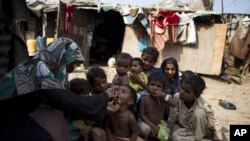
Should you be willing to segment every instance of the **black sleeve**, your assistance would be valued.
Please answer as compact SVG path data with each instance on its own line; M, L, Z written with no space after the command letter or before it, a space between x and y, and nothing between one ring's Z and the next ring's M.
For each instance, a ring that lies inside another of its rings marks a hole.
M33 93L23 94L25 95L20 95L3 100L0 101L0 126L3 126L11 122L29 114L29 113L37 108L41 101L39 101L36 97L36 95L32 92Z
M108 101L108 95L105 93L99 95L85 96L79 96L73 93L66 90L60 89L49 89L45 90L41 90L37 91L37 97L43 102L57 109L62 111L70 116L74 118L81 118L88 119L94 121L103 121L104 119L105 114Z

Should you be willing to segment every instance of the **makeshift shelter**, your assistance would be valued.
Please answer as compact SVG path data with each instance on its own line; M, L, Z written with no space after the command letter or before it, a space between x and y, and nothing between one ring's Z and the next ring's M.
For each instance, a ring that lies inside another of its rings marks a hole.
M33 56L37 51L37 46L38 44L36 40L37 37L44 37L48 38L48 43L52 41L55 37L56 33L57 13L59 1L57 0L26 0L26 4L29 10L30 16L28 21L23 23L21 27L23 35L24 35L27 42L28 49L30 57L31 56ZM44 41L45 43L43 44L46 44L46 40Z
M224 73L224 64L223 60L227 29L227 24L223 23L221 15L217 13L209 11L206 11L204 5L192 5L196 9L191 9L183 3L169 3L170 1L162 1L159 5L141 6L114 4L104 4L97 1L76 0L72 3L68 3L68 1L60 1L57 33L57 37L66 36L71 38L77 42L81 47L86 60L85 66L87 67L90 63L106 63L108 59L122 51L130 53L133 57L140 57L142 49L147 46L155 46L160 52L160 57L158 61L158 66L163 59L168 56L172 56L176 58L180 66L180 71L191 70L197 73L211 75L219 76ZM152 22L149 16L153 13L159 13L159 11L169 11L181 17L179 23L172 26L181 27L182 30L176 29L171 26L167 27L168 39L162 39L164 41L152 40L164 32L161 32L166 30L158 25L152 32ZM208 5L212 6L211 1L207 1L206 9L212 9ZM159 35L152 37L153 33L157 31ZM188 35L190 30L193 30L195 34ZM175 32L179 34L174 39L173 37Z
M175 43L171 40L167 40L163 45L160 50L160 57L158 61L159 65L164 58L168 56L172 56L176 58L179 64L180 70L191 70L197 73L213 75L219 75L221 72L222 59L223 55L225 37L226 29L226 25L217 23L213 23L213 20L216 20L216 15L211 14L203 13L201 17L196 17L195 26L196 31L197 31L195 36L197 37L195 43L185 44L177 42ZM141 52L137 51L137 43L140 39L138 40L131 27L126 27L123 51L129 52L133 52L132 56L140 56ZM149 42L149 46L153 44ZM206 17L206 20L201 19ZM132 38L134 40L129 40Z
M226 13L228 14L224 14L222 18L222 22L227 25L227 29L225 45L225 49L224 51L222 71L221 77L226 80L230 82L230 81L234 81L241 84L242 78L248 74L250 70L249 65L250 67L250 22L249 15L243 14L236 14Z
M31 23L29 24L28 22L28 30L29 28L32 29L27 31L35 31L33 38L35 38L38 36L45 36L50 38L54 38L56 33L57 13L59 1L57 0L26 0L26 4L32 15L29 22ZM29 27L33 25L35 25L35 27Z
M57 37L65 36L69 37L76 41L81 47L83 51L83 54L86 60L85 64L86 68L90 63L106 63L109 58L110 57L115 54L121 50L122 40L123 42L124 31L125 25L123 21L122 17L119 12L113 10L108 12L101 11L101 5L99 1L87 1L85 0L83 1L80 0L70 4L62 0L60 3L57 33Z

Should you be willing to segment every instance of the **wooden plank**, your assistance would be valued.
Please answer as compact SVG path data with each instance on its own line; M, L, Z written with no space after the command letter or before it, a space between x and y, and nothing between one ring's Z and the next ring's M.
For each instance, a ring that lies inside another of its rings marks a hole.
M160 62L167 56L172 56L176 58L179 64L180 70L184 71L185 70L191 70L197 73L212 75L219 75L221 71L222 60L224 51L224 47L226 34L226 30L227 26L224 24L215 24L211 26L205 25L196 25L198 41L196 45L192 46L191 45L187 46L177 45L167 45L161 53L160 59L159 63Z
M215 27L215 41L214 45L215 47L214 58L213 63L212 70L211 70L213 74L220 74L221 70L222 61L223 57L225 44L227 28L227 25L223 24L216 24Z

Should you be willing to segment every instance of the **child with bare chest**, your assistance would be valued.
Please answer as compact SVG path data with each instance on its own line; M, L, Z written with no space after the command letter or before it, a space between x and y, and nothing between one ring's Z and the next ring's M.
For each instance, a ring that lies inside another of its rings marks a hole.
M135 104L137 95L134 89L128 85L121 85L118 90L117 97L114 98L118 101L119 101L120 106L119 110L118 110L114 112L108 111L107 116L105 122L105 129L108 139L108 141L143 141L143 139L138 136L137 129L137 124L135 116L132 110L133 105Z
M164 103L164 100L156 97L157 96L153 96L157 93L164 93L164 89L167 82L167 80L163 74L159 72L155 72L155 73L150 74L148 78L148 86L151 92L147 96L143 97L140 101L139 114L140 118L139 123L139 127L142 134L145 138L149 137L154 140L158 140L158 137L159 125L163 123L165 124L164 119L165 107L166 109L167 104L174 106L174 102L170 100L166 102L166 100ZM168 134L167 131L165 134L169 135Z

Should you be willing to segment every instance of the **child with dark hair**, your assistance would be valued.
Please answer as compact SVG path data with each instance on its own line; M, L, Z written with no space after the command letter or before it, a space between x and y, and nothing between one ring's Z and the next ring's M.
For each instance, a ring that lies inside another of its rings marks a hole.
M108 138L108 141L143 141L143 139L138 136L137 129L136 119L134 114L132 110L133 110L133 106L136 102L136 93L134 89L128 85L121 84L119 87L116 99L119 101L120 109L115 112L108 112L107 117L105 121L105 130L107 134Z
M160 67L162 72L165 74L169 82L169 83L170 84L166 85L165 90L167 92L171 95L173 96L173 95L179 91L180 83L179 85L180 81L179 83L180 80L179 75L179 67L176 59L172 57L166 57L162 62ZM167 119L169 115L170 111L170 107L168 106L166 106L165 113L165 118Z
M105 89L106 91L108 85L107 82L107 77L105 71L101 68L96 66L92 68L87 72L86 76L92 88L92 94L97 94L105 92Z
M173 95L179 91L180 83L179 85L180 81L179 83L180 80L179 75L179 66L176 59L172 57L168 57L166 58L162 61L162 62L160 67L162 72L166 75L169 80L169 85L166 86L166 90L170 91L170 94Z
M134 75L135 75L140 79L137 81L142 81L139 83L143 83L147 84L147 77L145 73L143 71L143 63L141 59L142 58L139 58L135 57L134 59L133 57L132 66L130 70L130 72L128 72L130 80L129 78L129 85L137 92L139 92L143 90L142 86L137 83L135 83L134 79Z
M144 70L143 68L144 73L148 76L149 74L153 72L157 72L161 70L153 66L157 63L159 55L159 51L154 47L148 47L144 49L141 55L141 58L143 62L143 66Z
M143 50L141 55L141 59L143 63L143 72L147 75L145 76L149 76L152 73L156 72L160 72L162 71L158 68L154 67L154 66L158 60L159 55L159 51L154 47L148 47ZM148 91L147 87L147 83L146 83L142 81L141 80L137 75L131 75L130 78L133 82L134 83L138 84L143 90ZM144 93L143 91L139 96ZM138 99L140 99L139 97Z
M126 53L121 53L117 56L116 61L116 70L117 74L114 77L112 83L113 85L128 84L129 84L129 78L128 73L131 68L132 64L132 58L130 54Z
M181 85L183 81L187 78L193 75L196 75L193 71L189 70L185 70L187 71L183 71L181 74L180 79L180 83Z
M149 137L152 139L157 139L158 137L159 126L157 125L165 124L164 119L165 107L166 109L167 104L175 107L173 99L169 99L165 101L162 99L155 97L155 95L160 93L164 95L166 95L164 91L164 89L167 83L167 80L164 74L160 72L153 72L155 73L151 73L148 77L148 83L147 85L149 90L149 95L144 96L139 102L139 114L140 119L138 123L139 125L140 130L145 138ZM165 132L161 132L161 134L164 133L162 134L168 135L168 131L163 131Z
M92 127L92 122L88 120L80 119L75 120L71 121L70 119L67 119L69 131L70 133L71 141L78 141L83 140L87 141L88 139L88 137ZM70 83L70 91L78 95L83 96L89 96L90 94L91 89L91 85L90 85L89 81L81 78L75 78L71 80L70 79L69 85Z
M202 93L206 86L205 82L200 76L196 75L190 75L184 79L181 85L180 93L177 93L174 97L175 101L177 102L177 106L171 109L168 121L168 124L173 133L172 134L172 141L187 140L200 140L204 139L217 140L222 140L222 135L221 126L217 122L214 116L214 112L212 111L211 107L201 96Z
M89 96L90 94L91 89L91 85L90 85L89 81L81 78L73 78L75 79L70 80L70 90L74 93L78 95L85 96Z
M97 66L94 67L90 69L89 70L86 75L88 81L89 81L92 88L91 93L93 95L97 95L105 93L105 90L106 92L108 86L107 83L107 77L105 71L101 68ZM103 118L103 122L100 122L93 124L93 128L91 130L91 134L93 141L105 141L106 139L106 134L102 128L105 126L103 124L104 120Z

